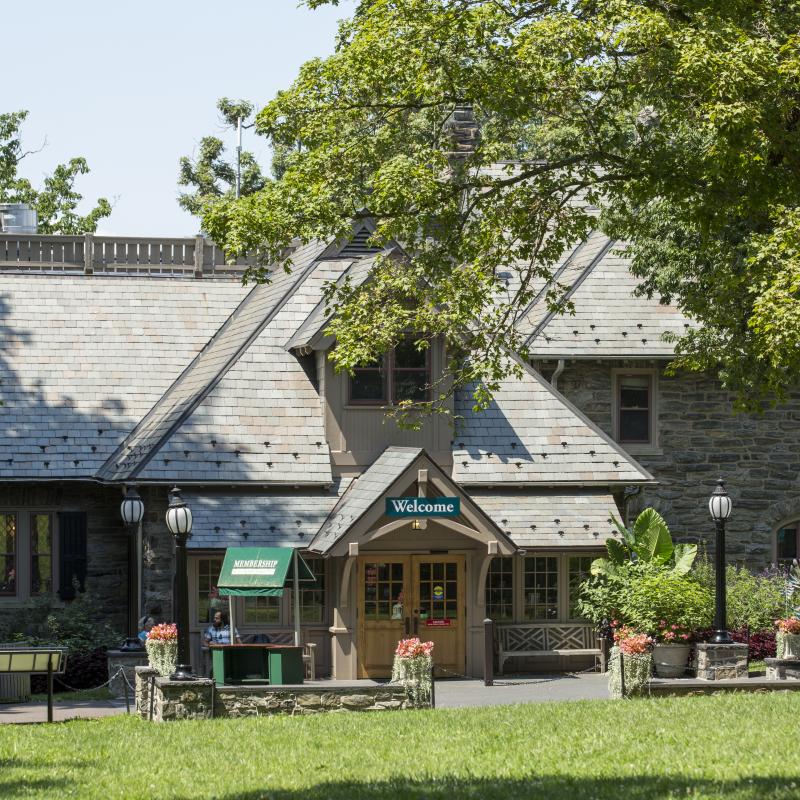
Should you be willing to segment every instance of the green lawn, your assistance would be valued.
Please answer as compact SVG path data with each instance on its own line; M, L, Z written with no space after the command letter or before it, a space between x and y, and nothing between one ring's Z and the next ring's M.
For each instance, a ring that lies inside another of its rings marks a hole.
M115 698L107 688L103 688L87 689L74 691L60 692L54 692L54 699L55 703L84 700L110 700ZM47 701L47 693L35 693L31 695L31 701L36 702Z
M744 798L751 800L800 797L800 763L797 744L800 692L623 701L592 701L473 709L352 714L155 724L127 717L49 725L0 726L0 798L201 798L299 800L387 798L591 800L652 800L664 798Z

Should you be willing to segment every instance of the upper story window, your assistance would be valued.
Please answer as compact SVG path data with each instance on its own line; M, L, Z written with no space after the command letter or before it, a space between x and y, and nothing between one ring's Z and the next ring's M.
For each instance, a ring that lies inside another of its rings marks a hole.
M421 350L416 347L414 337L409 336L390 351L378 362L356 368L350 382L350 403L360 405L384 405L406 401L425 401L429 399L430 379L430 346Z
M634 448L657 446L656 415L656 370L637 370L632 372L623 371L615 372L613 382L614 389L613 432L616 441Z
M776 558L778 562L789 562L800 557L800 521L795 521L786 525L778 530L776 536Z

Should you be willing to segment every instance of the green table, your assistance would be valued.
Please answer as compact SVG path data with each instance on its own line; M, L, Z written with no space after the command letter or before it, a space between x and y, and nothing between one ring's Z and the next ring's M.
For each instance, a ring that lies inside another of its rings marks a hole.
M304 681L303 646L272 644L236 644L234 645L210 645L212 656L213 675L217 685L266 684L274 685L291 684L302 684Z

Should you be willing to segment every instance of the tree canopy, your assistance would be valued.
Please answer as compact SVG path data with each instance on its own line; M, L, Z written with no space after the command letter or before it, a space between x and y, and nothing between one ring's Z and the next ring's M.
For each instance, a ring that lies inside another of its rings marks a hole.
M193 187L192 191L181 193L178 199L179 205L193 215L200 216L205 207L222 199L234 199L237 176L237 163L226 159L224 143L217 137L209 136L201 138L197 158L181 157L178 182L180 186ZM235 101L222 97L217 104L224 126L234 129L240 119L244 127L253 127L252 118L254 107L250 102L242 100ZM263 187L265 180L254 154L249 151L242 151L240 157L241 177L240 196L251 195Z
M27 110L0 114L0 203L26 203L36 210L38 215L38 232L45 234L51 233L75 235L95 231L99 221L111 214L112 206L106 198L99 198L94 207L85 215L78 213L77 209L83 197L75 188L76 177L90 172L86 159L82 157L71 158L68 163L57 165L52 172L44 178L42 186L38 189L27 179L18 175L19 164L31 151L24 151L21 136L21 127L28 115Z
M284 152L281 175L245 197L204 204L204 228L232 253L258 253L266 262L283 258L291 240L349 236L353 221L368 217L375 224L374 243L401 242L408 258L380 260L368 286L343 285L330 291L337 345L332 357L341 369L372 361L409 330L444 335L451 346L454 385L483 381L475 400L481 406L500 379L516 369L506 349L527 355L513 324L548 281L547 304L568 314L570 308L551 272L565 250L598 226L626 244L632 270L641 280L641 291L673 302L701 324L678 339L673 367L712 371L750 409L796 385L800 365L800 3L787 0L363 0L340 26L334 55L305 63L294 83L257 113L256 130ZM459 148L453 110L469 104L481 129L472 149ZM314 8L336 0L306 0ZM266 279L263 268L249 277Z

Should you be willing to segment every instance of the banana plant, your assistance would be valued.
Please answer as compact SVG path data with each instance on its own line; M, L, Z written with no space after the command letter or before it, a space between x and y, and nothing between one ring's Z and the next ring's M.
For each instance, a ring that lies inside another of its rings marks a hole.
M626 527L611 513L611 519L623 539L606 539L607 558L596 559L591 565L591 574L610 576L616 574L621 566L627 562L640 562L663 566L678 576L688 573L697 555L697 544L674 544L669 529L663 517L653 508L647 508L639 514L632 527Z

